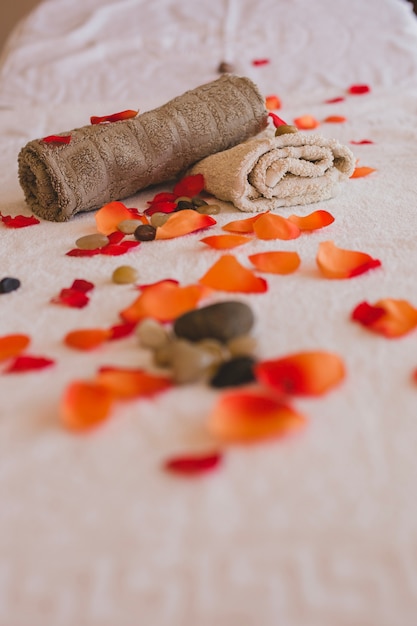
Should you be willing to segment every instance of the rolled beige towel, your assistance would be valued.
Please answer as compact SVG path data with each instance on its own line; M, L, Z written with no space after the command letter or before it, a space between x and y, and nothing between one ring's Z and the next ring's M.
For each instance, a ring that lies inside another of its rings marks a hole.
M336 140L305 132L285 133L279 136L268 136L251 139L227 150L207 157L190 168L190 174L202 173L205 178L205 190L222 200L232 202L239 210L250 212L258 212L302 204L308 204L329 199L336 194L340 182L348 179L354 171L355 160L351 150Z
M66 221L78 212L96 209L111 201L123 199L149 186L174 179L194 163L211 154L228 149L257 134L266 127L268 118L264 100L256 85L248 78L225 74L218 79L189 91L158 108L126 120L85 126L62 134L71 136L70 144L47 143L41 139L32 140L21 149L18 158L19 180L24 192L26 201L33 212L42 218L53 221Z

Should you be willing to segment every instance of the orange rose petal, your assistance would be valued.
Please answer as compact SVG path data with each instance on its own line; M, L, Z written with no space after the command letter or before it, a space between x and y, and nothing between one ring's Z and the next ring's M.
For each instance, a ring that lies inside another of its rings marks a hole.
M131 399L141 397L152 396L173 386L172 379L166 376L155 375L141 369L113 368L101 368L96 377L96 382L108 388L115 397L119 399Z
M91 428L96 426L103 422L109 415L114 401L114 397L111 391L105 386L95 382L79 381L73 381L65 390L60 403L60 419L64 426L70 429L79 431Z
M253 217L237 220L228 223L222 227L223 230L234 233L241 234L250 234L254 232L254 225L257 220L266 213L261 213Z
M244 244L251 240L249 238L243 235L235 234L230 234L228 235L215 235L206 237L201 239L200 241L213 248L218 250L234 248Z
M319 229L329 225L334 222L335 218L328 212L324 210L317 210L305 216L289 215L288 220L292 222L302 231L310 231Z
M0 337L0 361L18 356L22 352L26 349L30 343L30 337L26 335L22 334L11 334Z
M64 343L68 346L80 350L91 350L97 347L106 341L111 337L111 330L99 329L83 329L71 331L64 337Z
M279 109L281 108L282 104L281 105L281 100L275 95L270 95L265 98L265 106L268 111Z
M285 436L304 427L307 423L306 418L293 409L289 405L278 400L263 392L247 391L239 391L237 392L226 392L219 397L208 419L208 429L213 436L221 442L230 443L253 443L267 439Z
M103 234L108 235L116 231L119 223L124 220L128 220L132 219L132 213L122 202L114 201L105 205L95 213L95 218L98 231Z
M232 255L225 254L221 257L206 273L200 280L200 283L210 288L228 292L261 293L267 291L267 282L262 278L258 277L250 270L241 265L237 259Z
M321 124L317 119L310 115L304 115L294 119L294 125L300 130L308 130L317 128Z
M262 240L270 240L274 239L287 240L298 238L300 235L300 230L298 226L286 218L279 215L264 212L254 224L254 232L257 237Z
M381 265L380 261L363 252L342 249L338 247L331 241L320 242L316 260L317 264L321 272L326 278L335 279L340 279L351 278L366 272Z
M356 307L352 313L352 320L357 321L373 332L384 336L388 338L395 338L400 337L414 330L417 326L417 310L407 300L399 300L387 298L380 300L373 305L363 302Z
M323 121L326 123L341 123L346 122L347 118L343 116L331 115L332 116L327 116Z
M356 167L353 172L350 178L359 178L367 176L372 173L376 171L376 169L370 167L364 166L360 167Z
M340 357L332 353L321 351L295 353L286 357L258 362L254 367L254 373L257 381L282 394L310 396L317 396L325 393L344 379L345 375L345 369L344 364Z
M165 239L169 239L181 236L200 230L204 229L216 224L216 220L209 215L201 214L191 209L187 209L172 213L166 222L161 226L157 228L156 235L156 239L160 240Z
M276 274L281 274L281 275L293 273L297 270L300 264L300 258L297 252L285 251L271 251L251 255L248 257L251 263L255 266L258 271Z
M168 322L173 320L184 313L195 308L201 298L206 295L206 291L202 285L190 285L183 287L179 286L175 281L167 280L150 285L145 288L134 302L120 313L123 320L129 322L137 322L146 317L151 317L162 322Z

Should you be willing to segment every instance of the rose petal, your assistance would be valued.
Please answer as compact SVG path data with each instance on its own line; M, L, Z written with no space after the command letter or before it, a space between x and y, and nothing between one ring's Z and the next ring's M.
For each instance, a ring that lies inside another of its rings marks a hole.
M213 453L195 454L190 454L172 457L166 460L163 465L165 470L173 473L190 476L200 475L219 467L223 459L223 455L219 452L211 452Z
M375 169L370 167L364 166L360 167L356 167L353 172L350 178L359 178L367 176L371 174L377 170Z
M328 104L339 103L344 101L345 99L344 97L338 96L340 97L336 97L329 99L325 100L324 102Z
M254 233L254 224L261 216L267 213L261 213L253 217L241 219L230 222L223 226L222 229L226 231L235 233L240 234L249 234Z
M70 331L64 338L64 343L68 346L80 350L91 350L97 347L106 341L111 337L111 331L106 329L94 328L87 329L83 329Z
M310 115L304 115L294 119L294 124L298 129L303 130L308 130L317 128L320 124L320 123L317 119Z
M168 322L174 320L182 314L190 310L195 308L199 301L205 294L204 288L200 285L190 285L182 287L172 281L166 280L150 285L145 288L134 302L120 313L122 319L128 322L137 322L146 317L150 317L162 322Z
M70 288L78 291L84 293L86 293L94 289L94 284L89 281L82 279L75 279L72 284Z
M371 140L365 139L364 140L360 140L356 141L355 140L351 140L350 143L354 145L362 145L371 144L375 143Z
M125 240L117 244L111 244L113 243L108 244L100 249L98 253L109 256L119 256L124 254L128 252L132 249L138 246L141 243L138 241Z
M52 359L44 357L33 356L27 355L20 355L15 357L11 364L2 372L7 373L12 373L25 372L37 370L44 369L51 366L55 364L55 361Z
M209 215L201 214L191 209L186 209L172 214L163 225L157 228L156 235L156 240L169 239L189 234L209 227L216 224L216 220Z
M200 239L201 242L213 248L218 250L227 249L233 248L244 244L251 240L251 239L245 236L236 234L232 234L228 235L216 235L210 236Z
M300 429L306 425L306 419L287 404L263 392L247 391L234 391L221 394L208 418L208 430L217 439L226 443L249 443L256 442L271 438L282 437Z
M265 97L265 106L268 111L271 111L276 110L281 108L282 104L281 105L281 100L275 95L270 95Z
M111 391L107 387L96 382L78 381L73 381L65 390L60 403L60 419L64 426L72 430L84 430L96 426L105 420L109 415L114 402L114 397Z
M4 225L9 228L22 228L33 225L39 224L41 221L33 216L28 216L18 215L13 217L11 216L5 216L0 213L0 218Z
M45 143L60 144L69 144L71 140L71 135L50 135L41 139L41 141Z
M407 300L399 300L387 298L380 300L373 305L369 305L366 301L361 303L352 311L351 319L361 324L373 332L384 336L388 338L395 338L400 337L414 330L417 326L417 310Z
M319 229L329 225L334 222L334 217L328 212L324 210L317 210L305 216L291 215L287 218L292 222L302 231L310 231Z
M147 372L141 369L113 368L101 368L96 378L96 382L108 388L116 399L130 399L142 397L149 397L166 390L173 386L172 379L166 376L156 375Z
M252 61L252 65L255 66L262 66L270 63L270 59L266 58L258 58L260 59L255 59Z
M77 248L69 250L66 254L67 256L76 257L89 257L97 255L101 253L102 248L90 249L84 249Z
M75 308L83 308L87 305L89 301L89 297L84 293L75 289L69 288L65 289L62 289L60 293L57 297L51 299L51 303L70 307Z
M132 215L128 208L123 203L118 201L114 201L106 204L95 213L95 218L98 231L103 234L108 235L116 231L118 224L122 221L132 219Z
M283 275L292 273L296 271L300 264L300 258L297 252L285 251L271 251L251 255L248 257L251 263L255 266L258 271Z
M371 92L370 91L370 87L368 85L364 84L354 84L348 88L348 93L354 95L360 95Z
M211 288L228 292L261 293L267 291L267 282L262 278L258 277L250 270L241 265L237 259L232 255L226 254L221 257L206 273L200 280L201 284Z
M28 346L31 340L29 336L24 334L8 334L0 337L0 361L3 360L15 357L25 350Z
M90 116L90 123L93 125L99 124L107 122L114 122L122 120L129 119L133 118L137 116L139 111L137 110L126 110L112 114L103 116Z
M347 118L343 116L331 115L332 116L327 116L323 121L323 122L328 123L343 123L347 121Z
M300 235L300 230L298 226L286 218L276 214L266 213L259 217L254 224L254 232L257 237L262 240L270 240L274 239L287 240L298 238Z
M115 340L122 339L132 335L136 327L136 322L127 322L120 324L114 325L109 328L109 332L110 334L108 338L109 341Z
M144 213L148 216L152 216L153 214L158 212L163 213L173 213L177 208L177 203L174 201L163 200L153 203L147 208L145 209Z
M366 253L338 248L332 241L320 242L316 260L317 264L321 273L327 278L334 279L342 279L355 277L377 267L381 266L381 262Z
M285 125L287 125L287 123L277 115L274 113L270 111L269 111L268 115L272 120L274 127L277 128L280 126Z
M205 183L204 178L202 174L198 174L194 175L190 175L183 178L174 185L173 194L177 197L184 196L189 197L193 197L201 193L204 188Z
M257 380L268 387L281 394L309 396L316 396L324 394L344 379L345 375L344 363L338 355L324 351L296 353L285 357L271 360L259 361L254 367L254 373Z

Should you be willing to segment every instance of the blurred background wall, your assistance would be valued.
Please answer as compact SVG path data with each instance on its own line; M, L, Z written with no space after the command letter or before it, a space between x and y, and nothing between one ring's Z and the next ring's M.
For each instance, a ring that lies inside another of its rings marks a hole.
M2 6L0 10L0 52L10 32L20 19L24 17L30 11L39 4L40 0L2 0Z

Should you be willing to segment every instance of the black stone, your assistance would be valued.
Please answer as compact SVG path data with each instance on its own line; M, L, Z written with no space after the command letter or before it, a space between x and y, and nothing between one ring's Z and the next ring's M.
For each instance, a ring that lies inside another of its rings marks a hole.
M239 386L251 382L255 380L253 369L253 367L256 361L253 357L247 356L239 356L222 363L215 374L210 381L210 386L218 388Z
M156 229L153 225L141 224L136 228L134 232L134 236L137 240L142 241L150 241L155 239L156 235Z
M238 301L224 301L189 311L175 320L173 328L175 334L179 337L187 339L190 341L197 341L207 338L212 338L224 343L237 336L248 334L254 323L254 316L250 307L245 303Z
M189 210L195 210L196 207L193 203L193 202L185 200L181 200L179 201L178 202L175 211L179 211L188 209Z
M0 293L8 293L12 291L16 290L19 288L21 284L19 279L11 277L6 277L1 280L0 281Z

